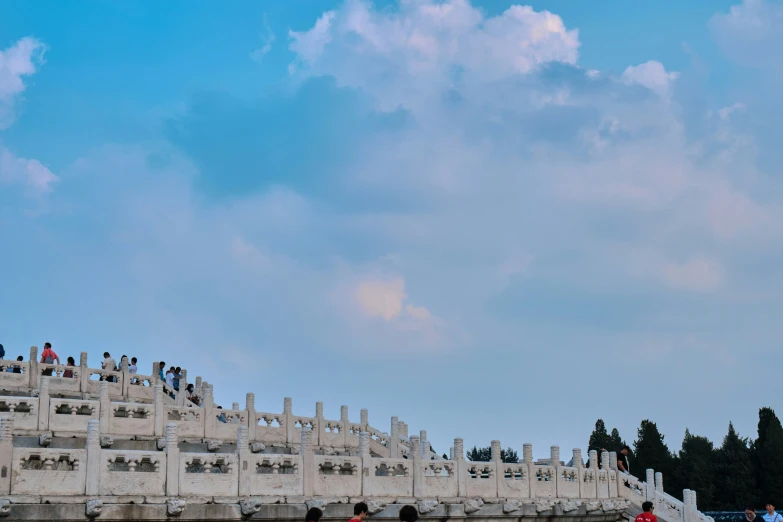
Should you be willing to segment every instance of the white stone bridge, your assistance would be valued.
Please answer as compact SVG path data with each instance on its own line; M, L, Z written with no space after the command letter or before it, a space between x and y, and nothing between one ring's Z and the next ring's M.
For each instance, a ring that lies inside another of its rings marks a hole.
M388 433L369 425L367 409L361 411L359 423L349 421L348 407L342 406L340 420L324 419L322 402L316 404L314 417L293 414L291 398L285 398L282 413L255 411L254 395L248 392L244 408L216 409L212 386L196 377L195 388L201 407L158 382L156 362L151 375L129 374L125 359L119 372L88 368L86 352L76 367L37 363L38 349L32 346L29 361L0 361L0 516L15 520L246 520L303 520L307 507L323 506L326 519L350 519L353 502L367 501L374 518L396 519L401 505L415 504L424 519L546 519L580 522L613 522L633 517L646 499L654 502L656 515L665 522L712 522L697 510L695 493L685 490L685 504L664 492L661 475L648 470L646 483L616 470L616 455L604 453L600 470L596 452L589 454L590 467L583 466L581 450L573 449L572 467L563 464L558 446L551 447L549 459L534 462L531 444L524 444L522 463L511 464L500 461L500 441L493 441L490 462L466 462L462 439L456 438L448 461L431 452L425 432L409 437L407 424L392 416ZM184 370L179 389L186 388L187 376ZM67 369L73 377L62 377Z

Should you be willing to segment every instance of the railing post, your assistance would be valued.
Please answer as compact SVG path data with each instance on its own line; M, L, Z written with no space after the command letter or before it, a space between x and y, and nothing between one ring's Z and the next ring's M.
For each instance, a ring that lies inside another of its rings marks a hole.
M314 493L314 485L317 471L314 460L314 453L312 445L313 438L313 434L311 430L305 427L301 431L300 454L302 458L303 495L310 498Z
M661 472L656 472L654 475L655 486L655 490L661 493L665 492L664 491L663 482L663 477Z
M11 479L12 471L12 448L13 442L12 438L13 428L13 417L9 416L0 417L0 495L6 495L10 494Z
M40 377L39 399L38 416L38 431L49 431L50 394L49 396L49 377Z
M362 468L361 473L362 491L362 495L367 495L370 491L369 485L370 475L370 471L372 468L372 463L369 445L370 435L366 430L359 433L359 454L361 457L361 464Z
M423 465L421 457L421 446L419 436L410 436L410 446L409 459L411 462L413 481L413 487L414 497L419 498L423 497L424 482L423 477Z
M529 485L528 497L532 497L534 492L535 470L533 456L533 448L531 443L523 443L523 463L526 464L527 468L528 483Z
M100 484L101 455L100 438L100 420L89 420L88 424L86 440L87 460L85 495L95 495L99 494Z
M608 476L609 494L610 498L616 498L619 494L619 481L618 460L616 452L609 452L609 467Z
M617 471L618 469L618 460L617 453L615 452L610 452L609 455L609 469L612 470Z
M216 410L213 397L213 386L210 384L205 382L201 385L204 392L203 408L204 420L204 436L209 439L215 438L215 428L217 420Z
M202 378L201 376L197 376L195 381L194 392L199 398L203 397L202 386Z
M286 429L286 444L295 444L295 423L293 419L292 408L292 399L289 397L285 397L284 400L283 416L285 417Z
M35 389L39 388L39 382L40 376L38 358L38 346L30 346L30 357L29 364L30 362L29 373L29 385L31 389Z
M316 446L323 446L325 437L324 434L324 423L323 402L316 402L315 415L315 419L314 423L313 430L312 444Z
M348 447L349 443L350 423L349 419L348 406L343 404L341 407L341 412L340 425L341 423L340 433L343 447Z
M653 502L655 505L655 498L654 475L655 473L653 469L646 469L646 500Z
M584 464L582 458L582 450L579 448L574 448L572 451L572 464L577 470L577 477L579 485L579 497L583 499L584 479Z
M104 434L110 434L110 427L111 407L109 393L109 382L105 380L100 382L99 387L99 408L100 432Z
M491 461L495 464L494 490L496 498L499 494L501 481L505 481L505 476L502 467L503 466L501 442L498 440L492 440L490 448L491 452Z
M258 423L257 416L255 408L255 398L254 393L246 393L246 408L248 416L248 441L254 441L256 436L256 428Z
M177 423L166 423L165 429L166 447L166 496L179 496L179 481L180 453L178 445L178 428Z
M160 382L159 375L159 369L160 362L155 360L152 364L151 383L153 386L159 382Z
M398 417L392 415L391 419L390 434L389 450L390 454L390 458L394 459L399 458L399 422Z
M155 384L153 389L154 411L154 432L156 437L163 437L166 424L166 420L163 395L163 387L160 383Z
M467 497L467 472L465 459L464 442L462 438L454 438L453 455L453 459L455 462L455 471L458 482L458 497Z
M80 368L79 372L80 390L81 394L89 394L89 382L90 376L88 370L88 356L87 352L80 352Z
M427 430L420 430L420 443L421 449L420 456L425 460L430 460L429 451L429 442L427 438Z
M237 427L237 443L238 475L239 489L238 493L240 497L245 497L250 495L250 479L251 475L255 470L249 469L249 458L250 454L248 442L248 429L244 426Z
M360 412L360 423L365 431L368 431L368 427L369 423L368 418L368 409L361 409Z
M123 400L126 400L129 395L130 378L129 377L129 362L127 357L120 360L121 383L120 383Z
M182 368L181 375L179 381L179 392L177 396L181 403L180 406L184 406L186 402L187 389L188 385L187 380L187 370Z

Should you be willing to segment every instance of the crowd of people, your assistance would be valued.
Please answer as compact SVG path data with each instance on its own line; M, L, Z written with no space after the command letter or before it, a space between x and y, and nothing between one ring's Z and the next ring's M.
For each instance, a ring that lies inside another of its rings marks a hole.
M364 502L360 502L355 504L353 509L354 515L348 522L364 522L370 516L368 505ZM416 507L409 505L404 505L400 510L398 519L402 522L417 522L419 515ZM308 510L305 517L305 522L319 522L323 516L323 512L320 508L314 507Z

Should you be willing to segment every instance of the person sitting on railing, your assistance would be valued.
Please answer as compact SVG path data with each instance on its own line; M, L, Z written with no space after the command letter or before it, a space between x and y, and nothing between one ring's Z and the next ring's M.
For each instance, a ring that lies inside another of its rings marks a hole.
M188 384L185 393L186 391L186 398L192 402L193 404L198 405L200 401L198 396L194 394L194 384L190 383L191 384Z
M69 369L66 369L63 374L63 378L74 378L73 371ZM75 366L75 362L74 358L69 356L67 359L67 366L69 367L73 367Z
M51 364L56 360L56 364L61 364L58 355L52 350L51 343L47 342L44 345L44 349L42 353L40 363ZM43 371L42 375L47 376L51 376L53 371L52 367Z
M104 352L104 359L102 362L102 369L105 371L116 371L116 362L111 356L109 352ZM100 380L105 380L109 382L116 382L115 376L104 376L102 375Z
M128 366L128 370L129 374L136 374L137 372L137 360L136 356L131 358L131 364ZM138 378L134 377L131 380L131 384L141 384L140 380Z

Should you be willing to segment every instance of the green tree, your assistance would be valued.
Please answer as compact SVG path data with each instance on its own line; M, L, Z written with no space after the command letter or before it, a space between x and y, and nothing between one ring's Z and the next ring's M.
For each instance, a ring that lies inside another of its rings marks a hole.
M619 453L623 447L627 445L625 441L620 437L619 431L615 428L613 428L610 435L610 442L608 448L607 446L608 451L614 451Z
M658 472L663 473L664 481L668 477L673 478L673 473L676 463L674 457L668 448L664 441L664 437L659 431L655 423L647 419L642 421L637 433L637 439L634 443L634 463L631 467L632 473L638 478L645 480L646 469L651 468Z
M715 451L714 460L715 494L714 510L731 510L756 501L756 490L755 469L751 456L748 439L740 437L735 430L732 423L729 423L728 433L723 440L722 446ZM698 496L700 505L702 500Z
M705 437L691 434L687 428L685 434L677 463L678 467L675 479L676 494L686 488L696 491L700 509L710 509L714 507L715 495L715 487L714 454L713 443Z
M477 448L475 445L474 448L466 453L466 456L468 460L476 462L489 462L491 459L491 447ZM519 463L519 458L517 452L510 447L506 449L501 449L501 460L505 463Z
M595 424L595 427L589 438L588 446L588 450L595 450L599 452L599 457L602 449L613 451L609 449L612 443L612 439L608 433L604 422L602 419L598 419Z
M758 488L763 497L759 500L762 505L771 502L777 505L783 505L783 428L773 409L765 407L760 409L759 413L758 434L757 440L753 443L752 450L756 467Z

